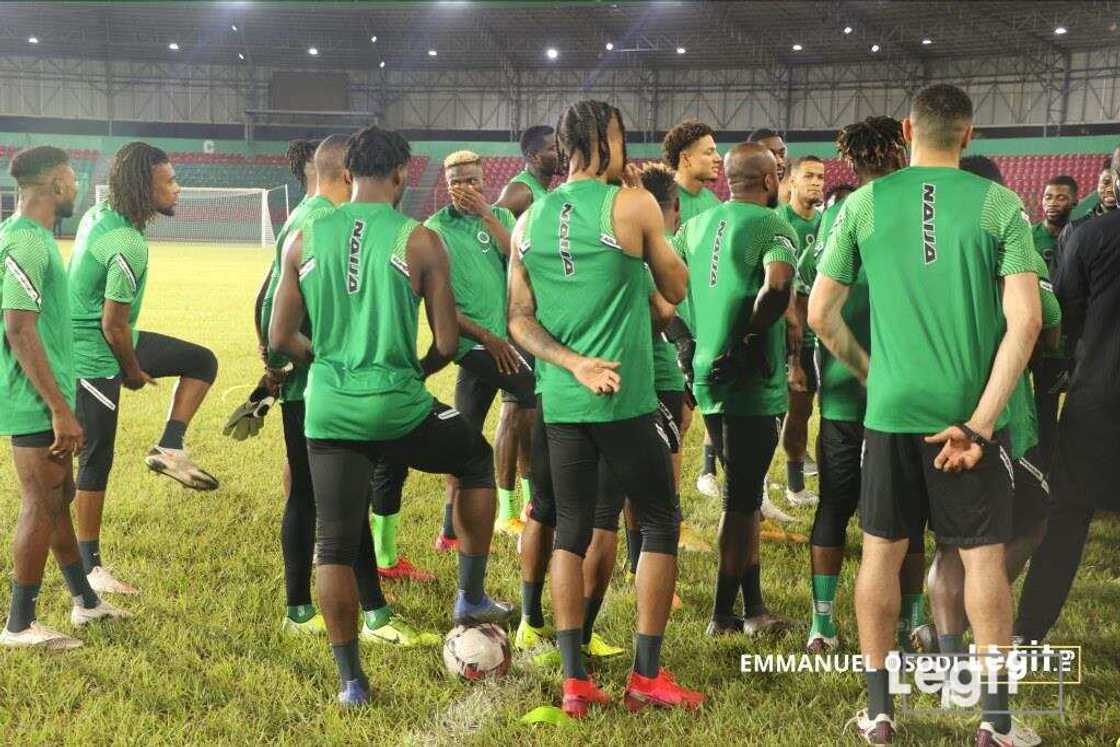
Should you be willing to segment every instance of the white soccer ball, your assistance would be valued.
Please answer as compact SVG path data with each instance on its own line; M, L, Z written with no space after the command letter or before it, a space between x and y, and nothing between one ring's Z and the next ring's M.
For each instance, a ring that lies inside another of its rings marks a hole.
M443 649L443 659L450 674L474 681L490 677L500 677L508 671L511 661L511 647L505 631L497 625L489 624L466 626L456 626L446 636Z

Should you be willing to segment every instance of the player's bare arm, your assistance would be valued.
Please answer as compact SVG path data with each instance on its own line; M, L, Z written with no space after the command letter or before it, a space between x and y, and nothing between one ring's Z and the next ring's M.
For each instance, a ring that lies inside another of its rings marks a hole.
M142 370L136 357L132 339L132 333L129 323L132 304L105 299L103 308L101 326L104 337L120 366L122 374L122 382L125 387L132 390L138 390L146 384L155 384L155 380Z
M808 323L829 351L848 367L862 383L866 381L869 365L869 356L859 343L841 315L841 310L848 296L849 287L820 272L817 277L808 300Z
M624 189L617 196L614 207L614 220L618 239L624 251L635 256L641 256L649 266L658 290L668 303L677 304L683 300L687 291L688 277L687 267L670 245L664 234L664 224L660 207L652 194L643 189Z
M510 182L503 189L495 205L509 209L515 216L519 217L531 206L533 198L530 188L521 182Z
M428 322L434 340L420 363L425 376L429 376L439 371L451 361L457 349L459 326L454 297L451 288L449 261L441 240L435 232L423 226L419 226L411 233L406 250L411 284L414 292L423 299Z
M296 231L289 236L282 253L280 279L275 293L269 327L269 346L287 356L298 365L308 365L312 359L311 342L301 331L305 310L299 286L299 273L302 262L302 232Z

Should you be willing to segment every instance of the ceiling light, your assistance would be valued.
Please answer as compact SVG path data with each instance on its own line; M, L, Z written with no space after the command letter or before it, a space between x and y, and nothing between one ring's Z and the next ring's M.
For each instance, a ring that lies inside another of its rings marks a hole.
M875 53L879 52L881 48L879 44L873 44L871 48L871 53Z
M236 32L239 30L237 25L235 24L231 24L231 30L235 32Z
M175 42L171 42L170 44L169 42L168 48L173 51L178 51L180 48L179 44Z
M844 35L845 34L851 34L853 30L851 26L845 26L843 30Z
M611 51L615 48L612 42L607 42L605 46L605 47L607 51Z
M39 44L39 40L36 36L32 36L28 38L28 43L33 44Z
M932 40L928 38L924 38L921 42L923 46L928 46L932 44Z
M308 49L308 54L312 56L317 56L319 53L318 49L313 46Z
M245 59L245 55L242 53L240 52L239 51L237 55L239 60L244 61Z
M372 43L376 43L378 39L379 38L375 35L374 35L370 37L371 44Z
M386 62L384 61L380 61L379 66L379 68L383 68L382 69L386 67Z
M796 52L799 52L803 50L803 46L800 44L795 44L792 46L792 50Z
M682 55L686 53L686 48L682 47L677 47L675 52L679 55Z
M554 48L548 48L546 51L546 55L548 59L553 60L557 59L558 55L558 51Z
M429 49L427 53L429 57L434 57L438 56L438 51L434 49Z
M1063 35L1067 33L1066 27L1058 25L1054 30L1055 35Z

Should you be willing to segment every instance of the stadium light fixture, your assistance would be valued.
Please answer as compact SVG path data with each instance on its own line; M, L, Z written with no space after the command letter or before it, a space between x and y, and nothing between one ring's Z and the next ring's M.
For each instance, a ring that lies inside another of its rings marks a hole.
M921 44L924 46L928 46L932 44L932 39L928 38L923 38Z
M612 42L607 42L605 46L605 47L607 51L611 51L615 48Z
M1055 35L1063 35L1067 33L1067 28L1063 26L1059 25L1054 30Z
M793 44L792 49L795 52L799 52L803 50L803 46L800 44Z
M172 42L168 44L168 48L173 51L177 51L181 48L177 42Z
M313 46L308 49L308 54L312 56L316 56L319 54L319 50L315 47Z
M847 35L852 33L853 29L851 26L845 26L843 30L843 33Z
M240 61L244 61L245 57L244 53L240 52L237 53L238 58Z
M427 53L429 57L434 57L438 56L438 51L434 49L429 49Z
M551 60L556 60L558 57L558 50L554 48L548 48L546 51L546 56Z
M386 63L383 59L379 64L379 68L383 69L386 67Z
M682 46L680 46L676 48L676 52L678 55L682 55L686 53L686 48Z
M880 45L876 44L873 44L871 48L871 52L874 53L878 53L881 49Z
M33 44L39 44L39 40L36 36L32 36L28 38L28 43Z
M231 24L231 30L235 32L236 32L239 30L237 25L235 24Z
M379 38L375 35L372 35L370 38L371 43L376 43L378 39Z

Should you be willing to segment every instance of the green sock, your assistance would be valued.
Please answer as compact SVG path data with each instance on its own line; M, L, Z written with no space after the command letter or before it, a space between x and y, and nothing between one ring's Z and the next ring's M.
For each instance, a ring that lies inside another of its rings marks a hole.
M396 540L397 529L399 524L399 513L385 516L373 513L371 527L373 535L377 565L382 568L391 568L396 565L398 558Z
M529 478L521 476L520 481L522 500L522 508L531 501L531 484Z
M374 610L366 611L363 614L366 627L372 630L375 630L387 624L392 615L392 608L388 605Z
M514 491L511 489L506 489L498 487L497 492L499 503L499 509L498 520L505 520L516 516L513 506L513 497Z
M312 604L303 604L305 605L287 606L287 617L297 623L305 623L316 615L316 607Z
M812 583L813 611L811 633L818 633L827 637L835 637L837 632L833 615L834 600L839 576L833 575L812 574Z
M898 629L898 644L900 649L907 648L910 644L909 637L912 630L924 623L924 594L918 593L916 594L903 594Z

